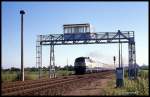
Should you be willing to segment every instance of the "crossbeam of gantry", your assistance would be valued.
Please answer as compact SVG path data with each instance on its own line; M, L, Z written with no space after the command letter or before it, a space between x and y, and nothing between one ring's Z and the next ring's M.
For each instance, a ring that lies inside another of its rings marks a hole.
M82 36L81 39L76 40L71 37L77 36L75 35L77 34L73 33L70 35L70 39L66 40L64 38L64 34L54 34L44 35L40 35L41 39L41 41L40 41L42 45L69 45L74 44L72 45L77 44L94 44L109 43L119 43L119 38L120 40L120 42L123 43L127 43L134 38L134 32L132 31L124 31L124 33L122 32L117 32L119 33L113 32L105 32L93 33L92 32L91 37L93 34L94 38L88 39L82 39ZM120 34L120 39L119 37Z

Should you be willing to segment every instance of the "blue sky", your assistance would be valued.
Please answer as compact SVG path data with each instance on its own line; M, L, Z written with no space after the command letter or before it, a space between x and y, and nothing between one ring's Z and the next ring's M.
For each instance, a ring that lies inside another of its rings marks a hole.
M20 67L20 56L21 52L20 47L20 16L19 12L22 8L26 13L24 16L24 63L25 67L29 67L36 66L35 61L36 63L36 36L40 34L57 34L55 33L61 34L63 33L63 29L62 25L72 23L70 24L77 23L88 23L92 24L95 28L95 32L114 32L118 30L127 31L135 31L136 51L136 59L138 64L148 64L148 2L2 2L2 68L8 68L13 66L16 67ZM57 66L63 66L67 64L67 57L68 59L68 63L73 65L76 57L84 56L88 56L95 57L99 60L105 63L113 64L113 56L118 57L118 44L93 44L91 45L85 45L55 46L55 58ZM49 66L49 51L50 47L46 45L43 49L43 66ZM128 63L128 45L123 43L123 63L126 64Z

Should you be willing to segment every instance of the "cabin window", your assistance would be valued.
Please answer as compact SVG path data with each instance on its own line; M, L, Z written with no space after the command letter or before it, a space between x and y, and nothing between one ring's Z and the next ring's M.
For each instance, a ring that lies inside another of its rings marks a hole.
M64 25L64 33L83 33L90 32L90 24L86 23L88 24L72 24Z

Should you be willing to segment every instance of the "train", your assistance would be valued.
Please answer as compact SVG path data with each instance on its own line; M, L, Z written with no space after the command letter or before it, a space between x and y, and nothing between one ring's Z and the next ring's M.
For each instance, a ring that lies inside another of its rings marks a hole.
M101 66L100 65L100 64L92 60L91 58L87 57L79 57L75 59L74 66L74 70L76 75L78 75L90 73L96 73L104 71L113 70L112 68L105 68Z

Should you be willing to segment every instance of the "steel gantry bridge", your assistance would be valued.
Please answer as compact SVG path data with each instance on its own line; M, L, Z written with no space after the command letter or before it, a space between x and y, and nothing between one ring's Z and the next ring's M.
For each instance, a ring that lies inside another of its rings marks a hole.
M83 29L83 31L88 33L81 34L77 33L71 33L57 34L39 35L37 36L36 47L36 65L38 66L39 70L39 78L41 77L41 73L40 73L42 65L42 46L47 45L51 46L50 47L50 60L49 73L49 77L52 78L56 77L55 72L55 59L54 50L54 46L59 45L69 45L86 44L99 44L116 43L128 43L128 74L129 78L135 78L137 76L136 71L136 55L135 44L135 40L134 31L122 31L118 30L117 32L96 32L92 33L88 32L87 31L87 29ZM76 31L75 29L71 31Z

